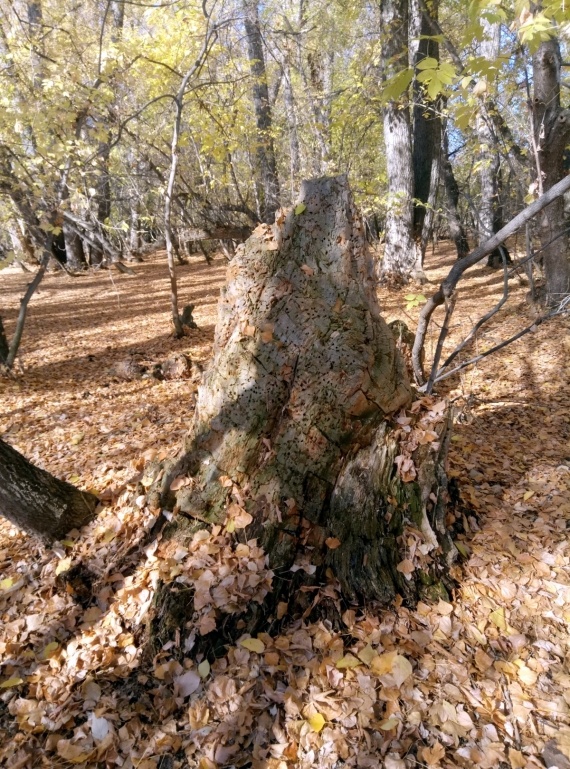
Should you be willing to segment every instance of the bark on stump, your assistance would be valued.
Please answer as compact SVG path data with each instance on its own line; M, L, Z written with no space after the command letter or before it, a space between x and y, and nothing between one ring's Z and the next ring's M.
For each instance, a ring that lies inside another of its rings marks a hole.
M260 225L232 260L220 301L213 359L200 385L194 421L184 454L162 479L162 506L180 511L172 535L183 539L190 519L202 525L224 522L228 499L227 476L240 487L253 520L246 530L247 540L256 537L268 554L272 570L283 575L302 551L323 573L329 567L340 583L347 601L390 601L398 591L411 601L420 595L423 583L433 583L436 569L408 580L395 568L406 556L400 539L406 524L415 527L435 554L454 550L444 528L446 479L443 467L449 423L443 419L438 450L433 444L422 446L415 458L418 474L414 482L402 483L394 463L400 452L398 431L389 418L412 401L412 391L393 336L380 315L375 286L373 262L366 249L363 226L353 203L345 176L305 181L295 210L278 213L275 226ZM165 603L170 601L167 588L160 590L153 627L164 644ZM188 474L191 483L175 493L169 491L173 478ZM273 600L291 584L277 579ZM324 543L330 536L339 540L341 546L330 550ZM184 608L176 604L174 625L179 627Z
M79 528L95 518L95 510L98 500L93 494L79 490L75 486L60 480L29 462L24 456L0 439L0 514L20 528L48 542L62 538L70 529Z

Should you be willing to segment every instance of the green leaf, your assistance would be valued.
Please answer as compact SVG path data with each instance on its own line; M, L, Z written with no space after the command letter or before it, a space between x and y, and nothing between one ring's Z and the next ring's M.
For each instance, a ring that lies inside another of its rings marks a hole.
M407 90L413 78L413 69L409 68L400 72L388 81L382 92L381 97L382 101L390 101L395 100L401 96L403 92Z
M438 63L437 59L430 57L426 57L420 61L417 65L417 69L422 70L431 69L435 69L438 67Z
M295 215L299 215L303 213L306 209L306 205L304 203L300 203L295 207L294 211Z
M433 101L443 92L444 88L443 89L444 83L436 77L434 77L427 86L427 90L429 98Z

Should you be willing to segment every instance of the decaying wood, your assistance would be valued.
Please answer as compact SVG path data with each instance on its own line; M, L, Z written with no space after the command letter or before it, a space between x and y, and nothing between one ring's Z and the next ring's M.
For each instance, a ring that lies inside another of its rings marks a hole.
M393 335L379 314L372 260L365 246L363 225L355 209L345 177L316 179L303 184L299 203L293 211L278 213L275 226L261 225L237 252L228 269L228 281L220 300L213 359L199 389L194 422L185 453L163 479L162 507L178 510L181 518L212 524L225 522L231 486L241 489L244 509L252 521L246 530L246 539L257 538L268 554L272 568L284 575L298 557L307 558L317 567L331 567L349 601L389 600L399 591L413 600L420 591L420 574L407 581L396 567L403 557L398 540L407 524L420 531L428 551L452 550L443 527L446 483L443 466L449 423L441 419L439 442L421 446L415 456L417 478L404 484L395 468L401 458L400 434L390 417L412 402L412 392ZM340 545L327 549L324 540L332 540ZM182 476L188 482L172 484Z

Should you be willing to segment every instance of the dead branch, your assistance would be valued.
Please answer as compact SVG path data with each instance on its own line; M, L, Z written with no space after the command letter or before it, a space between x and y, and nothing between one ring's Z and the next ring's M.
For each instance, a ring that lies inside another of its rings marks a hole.
M412 363L415 376L419 384L423 384L425 380L421 358L425 340L431 318L436 308L450 298L464 272L487 256L513 234L547 206L570 189L570 174L569 174L521 212L496 234L465 257L457 260L435 294L429 298L420 315L414 344L412 352Z
M482 317L474 326L472 330L468 335L455 349L448 357L437 372L435 369L435 359L430 378L432 385L438 379L441 372L450 365L450 364L474 337L481 327L496 314L497 314L506 302L508 298L509 288L509 273L506 259L503 253L501 254L503 262L504 278L503 291L503 295L497 305Z
M568 311L570 307L570 294L562 301L556 309L549 313L536 319L533 323L518 332L514 335L475 357L462 363L451 370L436 377L434 383L441 381L451 376L461 370L480 361L484 358L502 349L530 332L534 333L541 324Z

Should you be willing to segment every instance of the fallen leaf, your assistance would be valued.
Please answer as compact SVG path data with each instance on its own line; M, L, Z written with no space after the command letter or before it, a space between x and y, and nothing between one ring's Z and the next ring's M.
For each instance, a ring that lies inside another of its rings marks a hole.
M389 731L397 727L401 723L400 719L394 717L381 721L378 725L380 729L385 731Z
M110 724L108 720L103 717L98 717L92 713L90 721L92 735L94 740L98 742L104 740L110 730Z
M421 755L422 759L430 766L437 766L444 757L445 755L445 749L442 744L436 741L433 746L422 748Z
M197 666L198 673L202 679L207 678L210 673L210 664L208 660L204 660Z
M313 731L319 733L323 728L326 722L326 721L322 714L317 711L314 715L307 719L307 721Z
M354 668L362 664L360 660L349 653L341 658L336 662L336 667L339 669L347 669Z
M62 574L67 571L71 568L71 557L67 557L69 558L64 558L59 560L55 570L56 575Z
M188 697L200 687L201 679L199 675L193 670L190 670L180 675L175 677L174 680L178 694L184 698Z
M19 677L15 676L6 680L0 684L0 689L10 688L19 685L23 683L23 679Z
M238 642L243 647L249 650L259 654L263 653L265 649L265 645L260 639L256 638L247 638Z

